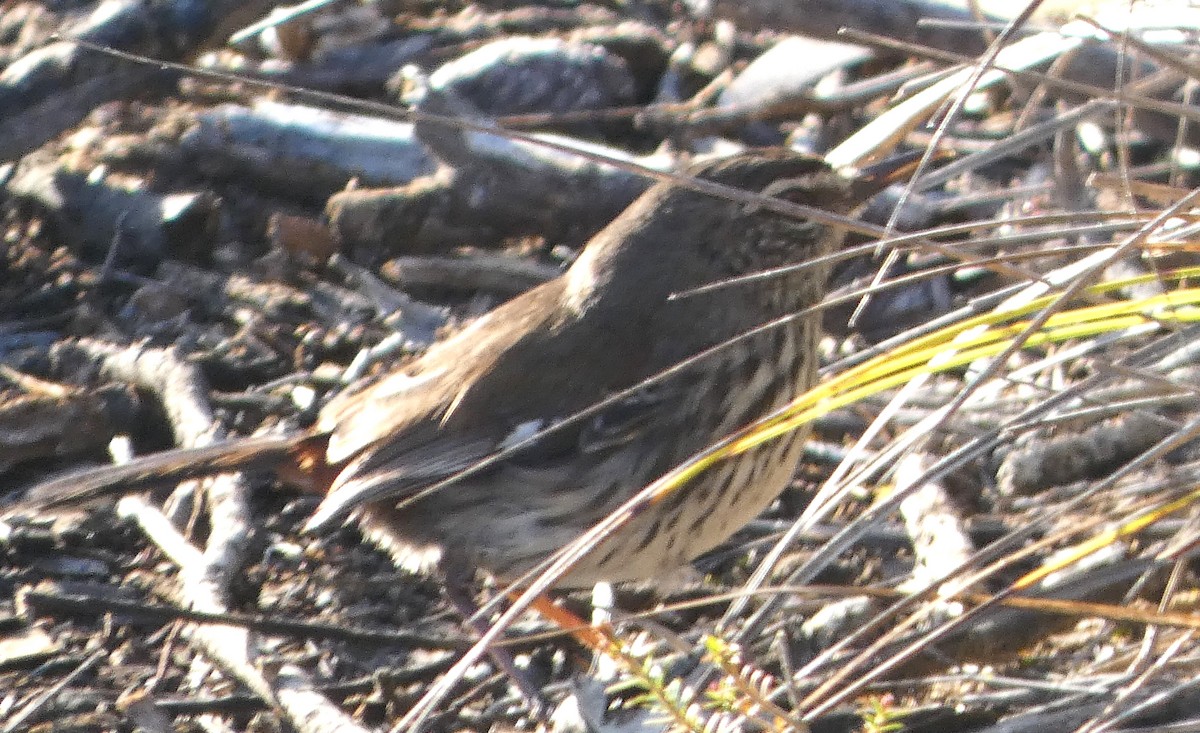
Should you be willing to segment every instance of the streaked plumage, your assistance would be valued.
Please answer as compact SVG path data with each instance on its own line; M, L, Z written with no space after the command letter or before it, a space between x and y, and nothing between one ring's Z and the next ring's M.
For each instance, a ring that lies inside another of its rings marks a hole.
M58 494L75 488L92 493L164 477L192 476L253 461L271 461L304 445L338 471L312 524L325 526L355 515L368 535L405 564L422 564L439 555L457 567L479 566L500 577L516 577L583 532L648 483L714 441L790 400L814 382L817 318L802 318L739 343L568 427L492 467L397 510L396 504L520 439L756 326L817 303L824 293L826 273L820 268L683 298L670 296L732 276L812 259L831 251L841 237L827 227L762 211L659 183L592 240L565 274L504 304L401 369L338 396L326 406L311 434L166 454L100 478L78 476L59 481ZM718 544L764 509L787 485L796 467L803 435L793 435L757 449L694 480L686 490L646 512L599 548L562 582L567 585L650 577L675 567ZM794 200L839 213L848 213L877 182L842 178L817 159L779 150L753 152L693 167L695 176L755 191L782 179L798 179Z

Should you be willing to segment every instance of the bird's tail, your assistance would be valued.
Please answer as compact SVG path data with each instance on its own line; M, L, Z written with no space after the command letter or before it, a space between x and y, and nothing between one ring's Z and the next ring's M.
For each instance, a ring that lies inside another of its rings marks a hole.
M79 505L105 497L132 492L156 486L243 470L275 467L295 456L302 448L306 437L302 435L237 439L198 448L170 450L141 457L125 464L96 467L67 473L31 487L22 501L8 510L6 514Z

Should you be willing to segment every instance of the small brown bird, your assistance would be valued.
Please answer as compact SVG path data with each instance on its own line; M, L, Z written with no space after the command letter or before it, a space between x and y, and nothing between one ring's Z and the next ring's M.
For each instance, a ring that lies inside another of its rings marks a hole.
M38 487L43 506L78 502L98 495L307 456L334 478L309 528L327 527L354 515L367 535L407 567L440 559L450 573L480 566L501 579L517 578L600 520L648 483L720 438L784 404L815 383L818 317L800 318L737 342L588 416L563 426L488 468L413 501L419 492L619 391L638 385L683 360L768 322L819 303L826 289L827 268L813 267L768 280L677 298L671 296L735 276L813 259L831 252L842 237L831 226L800 221L663 183L653 187L590 241L566 273L496 308L408 365L339 395L324 408L313 430L294 436L250 439L150 456L120 467L107 467L65 476ZM791 481L805 436L799 432L752 450L693 479L685 489L642 513L592 552L560 582L567 586L653 577L689 561L723 541L763 510ZM847 213L898 175L899 163L845 177L816 158L770 149L698 164L690 175L755 192L774 184L779 196L836 213Z

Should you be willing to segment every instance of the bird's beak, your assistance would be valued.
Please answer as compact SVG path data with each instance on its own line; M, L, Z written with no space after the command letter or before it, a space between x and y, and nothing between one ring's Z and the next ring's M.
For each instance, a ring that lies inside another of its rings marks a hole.
M927 152L922 149L896 154L876 163L860 168L848 170L842 174L851 178L856 198L864 200L883 190L892 184L906 181L913 176ZM952 151L936 151L929 156L930 163L955 157Z

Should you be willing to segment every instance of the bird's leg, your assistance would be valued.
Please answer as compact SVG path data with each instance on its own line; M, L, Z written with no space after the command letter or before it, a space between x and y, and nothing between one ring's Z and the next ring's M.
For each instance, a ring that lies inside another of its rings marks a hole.
M482 635L488 631L488 623L478 615L479 609L470 591L470 583L473 573L457 563L443 563L446 578L445 597L476 634ZM488 653L494 662L515 684L529 706L531 715L540 720L551 709L540 689L525 670L519 669L511 653L506 648L488 648Z

